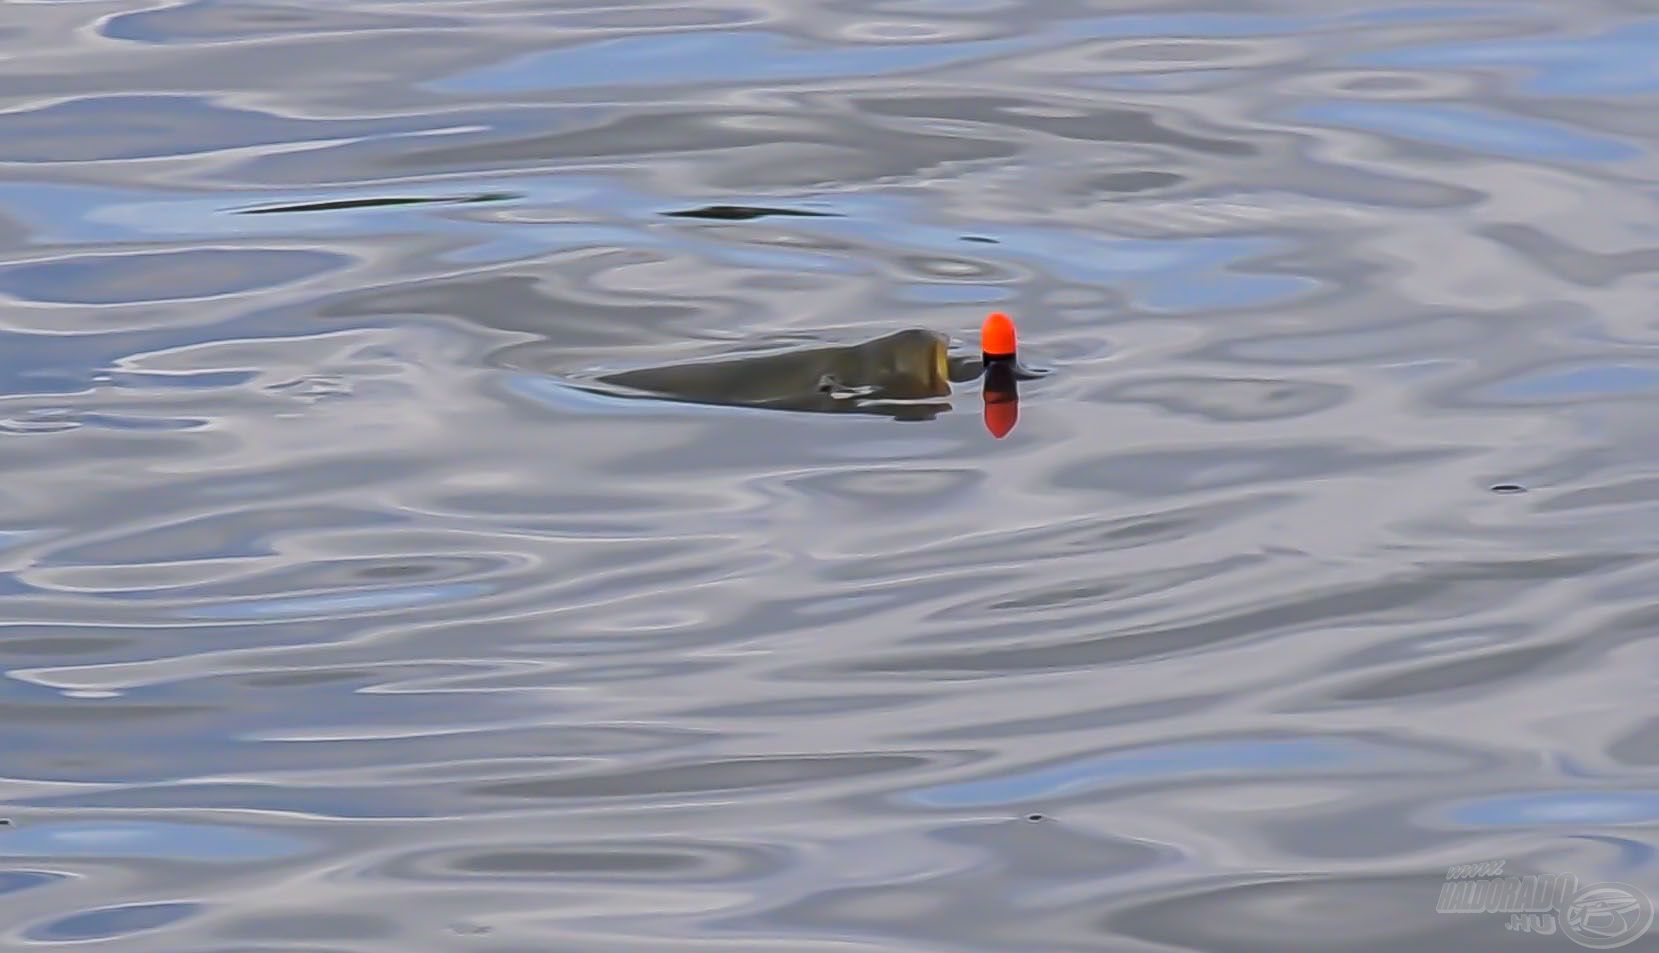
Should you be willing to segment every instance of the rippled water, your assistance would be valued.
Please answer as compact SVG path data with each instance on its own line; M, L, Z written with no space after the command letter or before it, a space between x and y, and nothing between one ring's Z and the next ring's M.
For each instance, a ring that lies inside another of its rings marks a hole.
M346 951L1577 950L1566 936L1516 936L1501 915L1436 913L1448 866L1482 861L1659 891L1659 645L1659 320L1659 5L1647 0L1464 3L835 0L11 2L0 9L0 689L0 944L169 953L342 953ZM972 382L929 420L612 398L573 384L593 373L933 327L969 354L989 309L1017 316L1027 359L1052 373L1021 386L1017 428L993 440Z

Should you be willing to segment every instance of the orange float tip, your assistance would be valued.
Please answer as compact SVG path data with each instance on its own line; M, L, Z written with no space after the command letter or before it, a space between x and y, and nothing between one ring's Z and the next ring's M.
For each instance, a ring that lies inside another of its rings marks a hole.
M1001 312L991 312L984 321L981 329L982 353L985 360L1011 359L1015 356L1017 348L1017 338L1015 324L1007 315Z
M1018 400L994 401L987 400L984 405L984 423L988 431L997 439L1003 439L1015 426L1018 419Z

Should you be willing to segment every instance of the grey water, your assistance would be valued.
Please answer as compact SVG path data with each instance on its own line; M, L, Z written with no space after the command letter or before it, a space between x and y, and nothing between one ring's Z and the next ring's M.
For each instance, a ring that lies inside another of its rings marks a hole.
M1653 0L1390 2L1383 0L361 0L12 0L0 13L0 813L0 947L179 953L1076 951L1443 951L1659 949L1631 903L1527 913L1447 910L1443 892L1464 864L1659 897L1659 9ZM995 309L1019 322L1022 359L1048 372L1018 385L1017 424L998 440L980 382L955 383L938 413L842 413L605 396L571 382L629 369L854 343L913 326L949 334L954 355L976 355L979 321Z

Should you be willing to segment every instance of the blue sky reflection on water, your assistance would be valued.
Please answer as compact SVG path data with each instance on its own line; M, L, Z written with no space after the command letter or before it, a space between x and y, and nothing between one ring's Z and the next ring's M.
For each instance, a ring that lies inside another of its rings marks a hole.
M1636 96L1659 93L1659 20L1646 20L1580 36L1525 36L1395 49L1354 58L1361 65L1404 67L1495 67L1518 71L1527 77L1518 88L1533 95L1569 97L1606 96Z
M1312 22L1304 17L1195 15L1141 15L1080 19L1049 30L1036 30L1010 38L948 42L897 42L830 45L802 41L759 30L694 30L597 41L519 57L427 84L440 91L505 93L541 89L575 89L599 86L731 83L749 81L798 81L845 77L865 77L935 68L1000 54L1092 37L1119 38L1177 35L1204 36L1251 36L1298 30Z
M493 591L493 587L482 583L452 583L365 592L343 593L301 597L246 600L216 603L204 602L178 613L185 618L226 620L316 617L426 606L483 595Z
M1292 34L1326 25L1364 22L1385 23L1469 19L1483 12L1478 8L1452 5L1375 10L1347 16L1301 17L1268 14L1242 15L1200 13L1132 14L1078 19L1009 38L941 42L936 40L832 45L805 41L762 30L699 29L602 40L521 56L425 84L444 92L500 93L629 85L659 85L818 80L842 77L868 77L943 67L1004 53L1027 51L1081 40L1180 37L1238 38Z
M1560 123L1505 114L1473 106L1413 103L1329 101L1297 107L1290 112L1294 118L1323 125L1333 125L1386 134L1430 144L1519 159L1603 161L1625 160L1640 157L1643 152L1632 144L1571 129Z
M906 799L931 807L981 807L1025 804L1039 799L1072 796L1114 786L1243 772L1269 777L1285 773L1333 769L1352 765L1362 754L1356 747L1334 740L1307 738L1181 744L1137 749L997 778L936 786L911 793Z
M1545 369L1534 373L1513 376L1494 386L1485 389L1483 393L1493 399L1505 401L1551 402L1629 396L1659 392L1659 366L1644 366L1633 364L1605 364L1561 369Z
M66 879L65 875L40 871L24 870L13 870L11 871L0 871L0 896L50 884Z
M127 904L85 911L35 926L24 934L30 939L45 942L69 942L105 940L160 929L193 915L200 909L200 905L187 902Z
M1453 805L1444 812L1447 819L1460 826L1475 827L1507 827L1525 829L1547 826L1580 829L1610 825L1649 825L1659 822L1659 791L1629 791L1584 790L1532 793L1472 800Z
M756 31L697 31L607 40L551 51L491 66L432 85L446 91L483 91L504 92L543 88L811 79L829 76L863 76L928 68L1012 48L1013 42L992 40L946 43L813 47L769 33Z
M219 863L243 863L295 855L310 848L307 842L298 838L226 824L186 823L166 821L114 819L107 820L30 822L9 830L0 839L0 857L38 859L84 857L111 858L142 858Z

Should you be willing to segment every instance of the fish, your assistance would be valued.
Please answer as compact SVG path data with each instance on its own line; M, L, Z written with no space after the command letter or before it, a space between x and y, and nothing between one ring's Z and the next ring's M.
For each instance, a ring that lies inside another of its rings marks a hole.
M949 408L950 384L974 380L984 371L981 358L950 355L947 335L927 328L907 328L856 344L814 346L640 368L596 375L586 387L615 396L816 413L860 413L884 415L905 420L930 419Z

